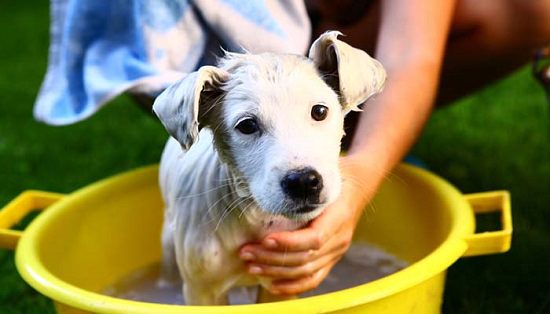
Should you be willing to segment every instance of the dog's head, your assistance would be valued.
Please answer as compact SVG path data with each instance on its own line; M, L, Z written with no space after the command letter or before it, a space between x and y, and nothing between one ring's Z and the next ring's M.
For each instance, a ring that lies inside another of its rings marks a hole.
M381 65L361 50L356 49L337 39L338 31L324 34L312 44L308 58L294 55L258 54L229 54L220 62L219 67L205 66L168 88L156 100L153 109L170 134L187 149L194 143L201 127L209 127L213 132L218 153L239 180L238 191L242 196L250 195L266 213L279 214L298 220L310 220L319 214L325 206L335 200L340 192L341 181L338 163L344 116L381 90L385 79L385 73Z

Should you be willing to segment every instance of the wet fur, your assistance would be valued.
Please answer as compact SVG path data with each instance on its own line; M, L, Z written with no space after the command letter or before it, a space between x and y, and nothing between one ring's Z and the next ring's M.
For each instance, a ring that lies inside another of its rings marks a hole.
M259 285L267 289L271 283L268 278L249 275L237 254L240 247L246 243L259 241L271 232L297 229L320 214L326 205L334 201L340 192L341 181L338 163L345 114L381 90L385 79L385 73L379 63L360 50L355 49L337 39L338 32L330 32L321 36L312 46L309 58L294 55L274 54L229 54L219 62L218 67L204 67L169 88L155 101L154 110L172 137L167 143L161 160L160 185L165 205L164 224L162 234L164 276L167 281L181 276L184 281L183 292L188 305L227 304L226 294L230 288L239 285ZM301 214L295 213L303 204L286 196L280 185L282 177L289 171L306 167L316 169L323 178L324 185L314 211ZM235 126L242 118L251 115L257 120L261 128L257 134L247 135L236 131ZM330 112L324 121L314 121L311 117L311 107L317 104L324 104Z

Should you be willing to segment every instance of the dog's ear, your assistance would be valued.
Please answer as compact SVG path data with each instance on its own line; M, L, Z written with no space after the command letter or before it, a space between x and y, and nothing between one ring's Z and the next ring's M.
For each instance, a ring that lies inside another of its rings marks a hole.
M309 53L309 58L312 59L327 84L338 94L344 113L360 110L358 106L374 95L382 91L386 78L386 73L380 62L370 57L367 53L362 50L354 48L346 43L337 39L341 33L337 31L331 31L323 34L312 44Z
M153 106L153 110L160 120L170 135L176 139L185 149L189 149L196 139L199 132L199 128L208 123L206 113L210 112L212 107L222 93L220 86L227 80L229 75L226 71L212 66L203 66L199 70L188 75L184 78L169 87L156 98Z

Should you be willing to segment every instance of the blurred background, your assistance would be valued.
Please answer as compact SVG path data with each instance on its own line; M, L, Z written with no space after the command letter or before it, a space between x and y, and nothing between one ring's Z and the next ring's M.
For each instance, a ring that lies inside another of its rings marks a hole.
M429 169L452 183L465 193L504 189L511 191L514 231L512 249L507 254L461 259L449 269L443 308L443 313L550 313L550 154L550 106L541 87L536 82L527 66L506 79L434 113L412 154L424 162ZM119 97L90 119L72 126L52 127L35 122L32 116L33 103L46 69L49 34L49 14L48 1L27 1L2 0L0 7L0 208L26 188L68 193L105 177L133 168L158 162L167 135L159 123L141 110L127 97ZM0 250L0 313L55 313L51 302L28 286L20 277L15 269L13 252Z

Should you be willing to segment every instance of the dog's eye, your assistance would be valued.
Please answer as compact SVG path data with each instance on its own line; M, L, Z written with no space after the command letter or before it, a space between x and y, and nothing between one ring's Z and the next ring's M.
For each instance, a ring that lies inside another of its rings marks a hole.
M318 104L313 106L311 112L311 116L314 120L318 121L322 121L323 120L327 117L328 111L328 107Z
M258 131L259 129L258 125L255 119L251 118L246 118L240 121L239 121L235 127L238 131L244 134L252 134Z

